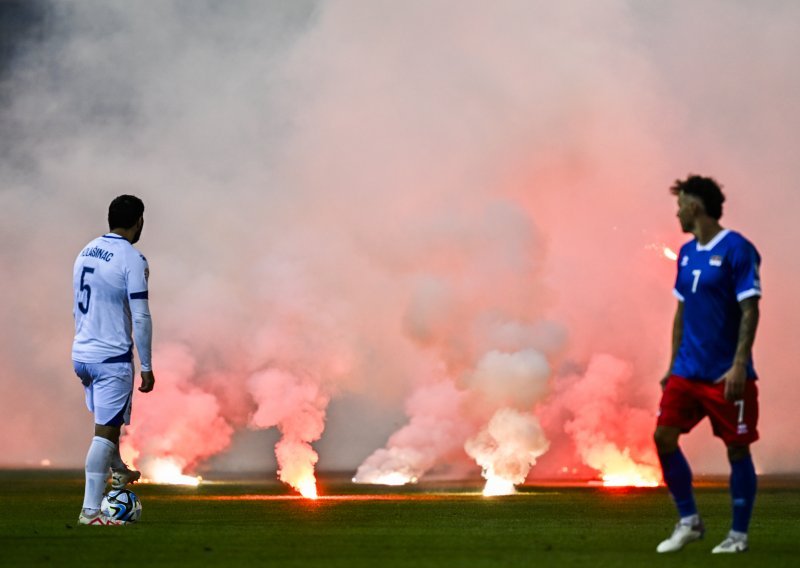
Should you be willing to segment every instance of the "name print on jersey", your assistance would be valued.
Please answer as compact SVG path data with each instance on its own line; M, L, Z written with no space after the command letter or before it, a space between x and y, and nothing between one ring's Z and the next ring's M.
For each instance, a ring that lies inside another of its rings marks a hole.
M110 262L114 255L114 253L95 246L95 247L84 249L80 255L84 257L89 257L98 258L107 262Z

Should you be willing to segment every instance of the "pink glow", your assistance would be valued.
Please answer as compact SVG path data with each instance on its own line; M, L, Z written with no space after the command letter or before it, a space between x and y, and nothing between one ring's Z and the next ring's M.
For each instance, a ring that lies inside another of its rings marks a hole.
M0 117L11 132L0 156L0 263L4 272L0 358L0 423L7 432L0 455L5 465L81 466L91 428L79 384L70 371L70 267L80 246L104 230L105 207L114 195L132 191L145 199L147 224L139 247L150 261L158 385L152 395L135 394L133 424L122 441L124 454L144 469L149 461L169 457L188 475L211 463L221 469L255 466L309 492L317 469L352 469L358 476L414 482L428 476L470 477L506 464L518 479L595 477L615 464L653 467L651 432L669 349L674 263L664 257L684 242L667 189L674 178L694 172L717 176L728 195L723 223L748 235L763 253L765 294L756 351L761 387L763 441L753 448L760 472L796 471L800 466L800 443L791 428L800 391L789 343L800 317L794 294L800 271L796 253L799 169L788 150L798 147L795 60L800 6L716 2L639 4L605 0L580 5L508 0L486 9L484 2L321 3L310 17L290 2L273 9L229 2L219 11L167 2L146 10L132 1L97 11L82 2L52 15L58 30L8 74L9 100ZM727 472L724 450L703 428L685 443L698 473ZM493 417L507 409L526 417L528 436L487 436Z

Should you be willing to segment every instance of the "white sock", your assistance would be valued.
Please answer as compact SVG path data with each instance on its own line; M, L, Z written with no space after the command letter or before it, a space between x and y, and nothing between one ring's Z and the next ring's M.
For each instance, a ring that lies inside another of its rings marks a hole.
M95 435L87 453L85 468L85 493L84 497L83 508L94 510L99 509L105 487L111 460L111 456L116 445L109 440Z
M680 524L687 526L693 527L699 523L700 519L698 514L694 514L689 516L680 518Z

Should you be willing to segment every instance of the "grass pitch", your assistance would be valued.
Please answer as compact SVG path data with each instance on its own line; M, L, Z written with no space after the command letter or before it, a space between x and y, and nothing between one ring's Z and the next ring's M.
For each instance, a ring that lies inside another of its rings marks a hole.
M456 485L424 484L407 488L356 486L342 479L321 480L319 501L297 498L285 486L271 482L210 482L195 488L146 485L133 486L143 503L142 521L129 527L85 527L76 525L83 492L82 472L0 471L0 566L180 566L324 566L328 567L455 566L654 566L797 566L800 537L800 483L796 480L762 480L751 531L751 551L740 556L711 555L709 550L723 538L729 526L730 504L725 485L701 485L696 496L707 527L706 539L672 555L656 555L655 544L670 534L675 516L665 489L605 489L600 487L531 485L510 497L482 498L477 484Z

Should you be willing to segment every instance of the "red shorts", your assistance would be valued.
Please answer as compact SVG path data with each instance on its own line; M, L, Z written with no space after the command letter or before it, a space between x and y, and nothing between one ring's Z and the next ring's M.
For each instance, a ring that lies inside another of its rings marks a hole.
M717 383L710 383L698 381L692 381L672 374L668 380L661 399L657 425L662 426L677 427L684 433L688 432L706 416L710 419L714 435L720 438L728 445L747 445L759 439L757 428L758 416L758 390L755 380L747 380L743 399L731 402L724 399L724 381Z

